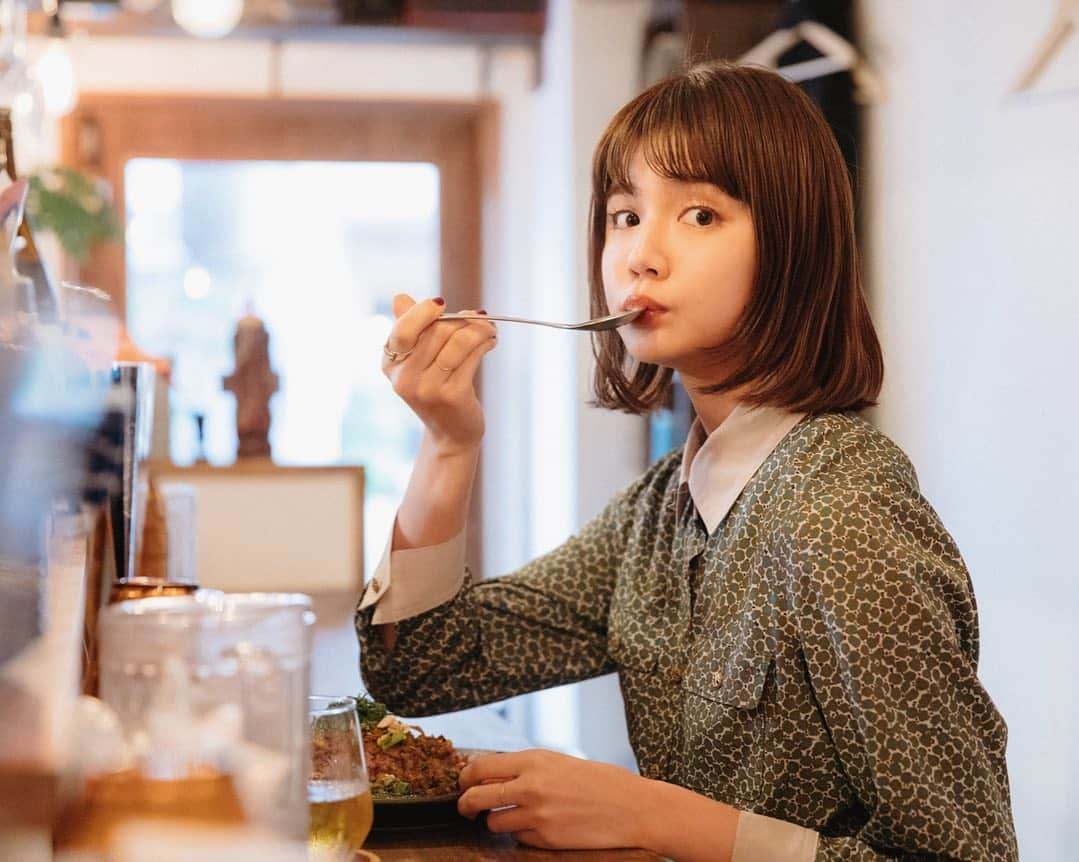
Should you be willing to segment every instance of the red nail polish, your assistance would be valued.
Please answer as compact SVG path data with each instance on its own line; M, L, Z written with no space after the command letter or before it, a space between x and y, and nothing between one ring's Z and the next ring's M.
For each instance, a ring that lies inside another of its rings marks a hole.
M440 306L445 306L445 299L441 297L437 297L433 299L434 303Z
M479 314L481 314L485 315L489 313L484 309L481 309L476 312Z

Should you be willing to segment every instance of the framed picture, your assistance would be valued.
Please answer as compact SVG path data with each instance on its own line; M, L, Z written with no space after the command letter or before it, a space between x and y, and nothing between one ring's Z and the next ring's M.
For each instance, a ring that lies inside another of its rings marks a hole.
M228 591L295 591L309 593L359 593L363 583L363 524L364 472L362 466L285 467L262 461L240 462L223 468L200 464L188 467L154 464L151 468L158 483L184 482L197 490L196 516L197 576L200 586Z

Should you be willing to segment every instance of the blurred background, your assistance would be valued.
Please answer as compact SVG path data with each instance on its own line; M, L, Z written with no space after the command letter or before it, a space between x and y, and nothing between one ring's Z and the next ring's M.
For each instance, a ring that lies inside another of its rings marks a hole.
M20 171L38 176L38 217L57 226L43 241L57 271L111 294L138 349L167 363L171 375L155 438L156 456L175 465L228 466L236 460L235 401L220 383L233 369L233 331L246 313L264 321L279 387L271 402L273 463L282 467L361 465L365 476L361 536L363 566L369 573L381 554L419 437L418 424L395 400L378 367L394 293L446 297L449 306L568 321L587 318L586 225L591 151L610 115L643 87L695 59L752 57L775 67L818 62L803 84L824 109L849 160L856 191L864 273L886 358L886 388L871 418L911 455L926 494L965 553L979 601L982 633L981 677L1010 727L1009 762L1021 855L1032 860L1070 860L1079 841L1079 570L1072 533L1079 509L1076 385L1079 290L1075 239L1079 190L1079 4L1058 0L856 0L852 2L757 0L133 0L59 3L0 0L2 95L13 111ZM566 538L657 455L678 444L688 419L680 401L648 420L589 409L591 348L572 334L506 327L481 376L489 426L470 541L473 566L487 577L507 572ZM632 766L616 682L609 678L517 699L501 709L536 742ZM349 616L356 597L312 568L277 573L275 583L323 596L314 687L349 692L360 686ZM89 227L67 232L60 168L76 170ZM815 38L809 20L844 41ZM112 229L94 215L114 212Z

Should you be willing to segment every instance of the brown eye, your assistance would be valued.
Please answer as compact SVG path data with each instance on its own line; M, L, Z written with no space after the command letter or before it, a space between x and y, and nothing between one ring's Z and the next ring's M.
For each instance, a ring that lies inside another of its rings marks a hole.
M609 215L611 223L615 228L634 227L640 224L639 216L634 212L627 210L620 210Z
M700 226L707 226L713 224L715 219L715 214L713 211L703 208L695 208L695 216L694 216L696 224Z

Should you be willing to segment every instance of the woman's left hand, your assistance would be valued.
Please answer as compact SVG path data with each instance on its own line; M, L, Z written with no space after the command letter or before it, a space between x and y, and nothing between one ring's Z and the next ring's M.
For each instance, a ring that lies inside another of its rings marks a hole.
M512 833L515 840L537 847L553 849L589 849L647 847L650 816L649 796L655 784L625 769L608 764L584 760L546 750L530 750L521 752L485 755L477 758L462 770L459 781L464 792L457 803L461 814L471 819L488 810L487 827L491 832Z

